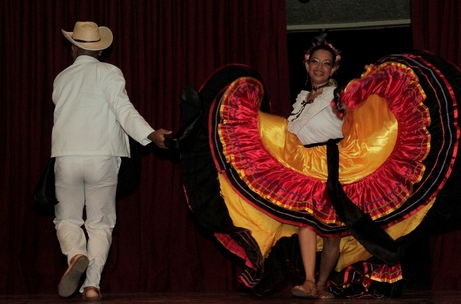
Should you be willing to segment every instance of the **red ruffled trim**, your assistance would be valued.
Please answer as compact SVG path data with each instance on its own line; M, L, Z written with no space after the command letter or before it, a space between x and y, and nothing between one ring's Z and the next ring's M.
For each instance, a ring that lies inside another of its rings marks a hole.
M350 298L385 298L385 295L374 289L373 285L378 282L381 283L391 284L403 279L403 275L401 265L397 264L393 266L389 266L384 264L375 264L367 262L361 262L349 266L343 271L342 280L334 281L329 281L329 284L334 293L340 295ZM354 286L353 289L349 287Z
M425 170L423 162L430 150L430 136L426 128L430 123L430 114L424 103L425 95L418 83L418 78L410 68L402 64L393 62L387 62L378 66L374 65L367 66L367 71L363 74L361 79L351 82L347 87L341 99L345 104L347 108L353 108L361 105L369 95L375 94L385 99L390 110L398 120L398 134L395 148L384 164L368 176L353 184L343 185L345 191L349 198L374 219L377 219L399 208L412 192L413 184L419 182ZM418 210L424 206L423 203Z
M449 95L449 98L442 98L436 94L435 101L440 109L445 109L444 104L447 100L451 100L453 103L453 108L450 110L453 117L453 123L449 125L442 123L440 125L441 134L438 139L441 141L440 146L453 145L453 153L448 165L444 166L448 168L445 176L444 182L439 184L437 190L433 192L428 201L432 200L444 186L447 179L450 175L452 171L458 151L459 139L461 135L461 131L457 123L459 114L458 112L457 97L450 83L438 68L425 60L425 66L429 67L439 78L443 82L446 89L445 94ZM416 59L417 56L410 54L405 55L410 58ZM437 175L437 172L431 172L426 177L427 180L433 173ZM447 141L452 141L451 144L447 144ZM448 128L453 128L453 130L448 130ZM439 115L444 115L444 113L440 113ZM455 133L455 137L453 137L453 133ZM414 190L417 191L418 187ZM423 186L425 183L421 183Z
M395 283L403 278L401 265L397 264L393 266L390 266L386 264L381 264L377 265L366 262L362 262L363 270L362 272L358 271L353 265L348 266L344 273L344 277L345 279L343 283L344 285L348 285L353 284L361 281L367 291L373 281L389 283Z

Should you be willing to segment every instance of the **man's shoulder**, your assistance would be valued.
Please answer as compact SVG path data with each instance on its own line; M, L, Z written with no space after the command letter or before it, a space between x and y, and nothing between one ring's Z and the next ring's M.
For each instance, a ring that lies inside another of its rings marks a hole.
M121 73L121 69L114 65L110 63L104 62L97 62L96 65L99 70L104 72L107 73L113 73L113 72L117 73Z
M89 66L89 65L99 68L97 69L101 69L112 70L117 69L119 68L110 63L105 62L93 57L87 56L79 56L74 63L74 65L78 66L79 65L82 67Z
M102 68L111 69L118 69L118 67L113 64L106 62L99 61L95 63L99 66L98 67Z

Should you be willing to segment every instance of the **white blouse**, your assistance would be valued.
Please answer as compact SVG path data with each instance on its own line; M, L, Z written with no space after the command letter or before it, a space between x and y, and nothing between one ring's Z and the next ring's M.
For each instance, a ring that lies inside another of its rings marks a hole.
M288 130L297 136L304 145L327 142L330 139L343 138L342 129L343 120L337 117L330 104L334 97L334 86L324 87L322 94L315 98L314 102L310 104L305 104L304 109L303 106L309 93L309 91L302 90L298 95L296 101L293 106L293 110L288 119Z

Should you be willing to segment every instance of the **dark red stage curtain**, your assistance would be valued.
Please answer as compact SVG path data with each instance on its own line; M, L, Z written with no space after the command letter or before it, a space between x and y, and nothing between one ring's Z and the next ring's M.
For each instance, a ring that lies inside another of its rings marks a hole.
M460 20L461 8L461 2L457 0L411 0L411 19L413 34L413 42L414 48L428 50L461 67L461 24Z
M110 27L114 34L114 42L107 60L121 68L127 80L127 89L134 105L154 128L164 128L176 131L180 128L179 94L185 84L198 88L214 70L228 63L242 63L252 66L260 72L267 86L274 113L285 115L290 109L287 54L285 0L163 0L153 1L113 0L1 0L0 5L0 103L0 133L3 146L0 150L0 294L55 293L61 275L67 266L56 239L52 216L39 216L31 209L33 190L49 158L53 112L51 94L54 77L71 63L70 49L61 33L61 29L72 31L75 22L89 20ZM103 293L234 290L238 288L239 260L224 252L208 233L196 225L188 209L182 190L177 157L168 152L151 147L143 149L143 167L141 184L134 193L118 202L118 217L112 247L101 284Z
M436 54L460 67L461 65L461 24L460 20L461 12L461 2L457 0L411 0L411 16L413 35L413 44L416 49L424 49ZM431 254L432 258L431 271L432 290L461 290L461 230L454 230L444 233L435 235L431 237ZM453 198L455 203L459 202L459 198Z

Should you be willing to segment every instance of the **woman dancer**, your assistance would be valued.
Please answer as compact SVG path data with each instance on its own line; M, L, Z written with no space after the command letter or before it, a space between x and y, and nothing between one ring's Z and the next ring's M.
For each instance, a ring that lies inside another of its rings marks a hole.
M306 147L311 147L324 144L330 139L339 139L343 138L342 129L343 121L338 112L335 113L330 103L334 98L334 91L338 85L332 77L339 67L340 56L339 51L322 39L306 53L304 62L310 81L311 91L302 90L297 97L296 102L293 106L293 111L288 118L288 130L297 136ZM325 286L327 280L336 263L339 253L339 244L340 238L323 238L324 245L322 251L318 278L316 282L315 272L317 248L317 233L310 227L301 226L298 230L298 234L305 275L305 282L301 285L295 286L292 290L292 294L299 297L316 298L335 298L332 294L327 292Z

